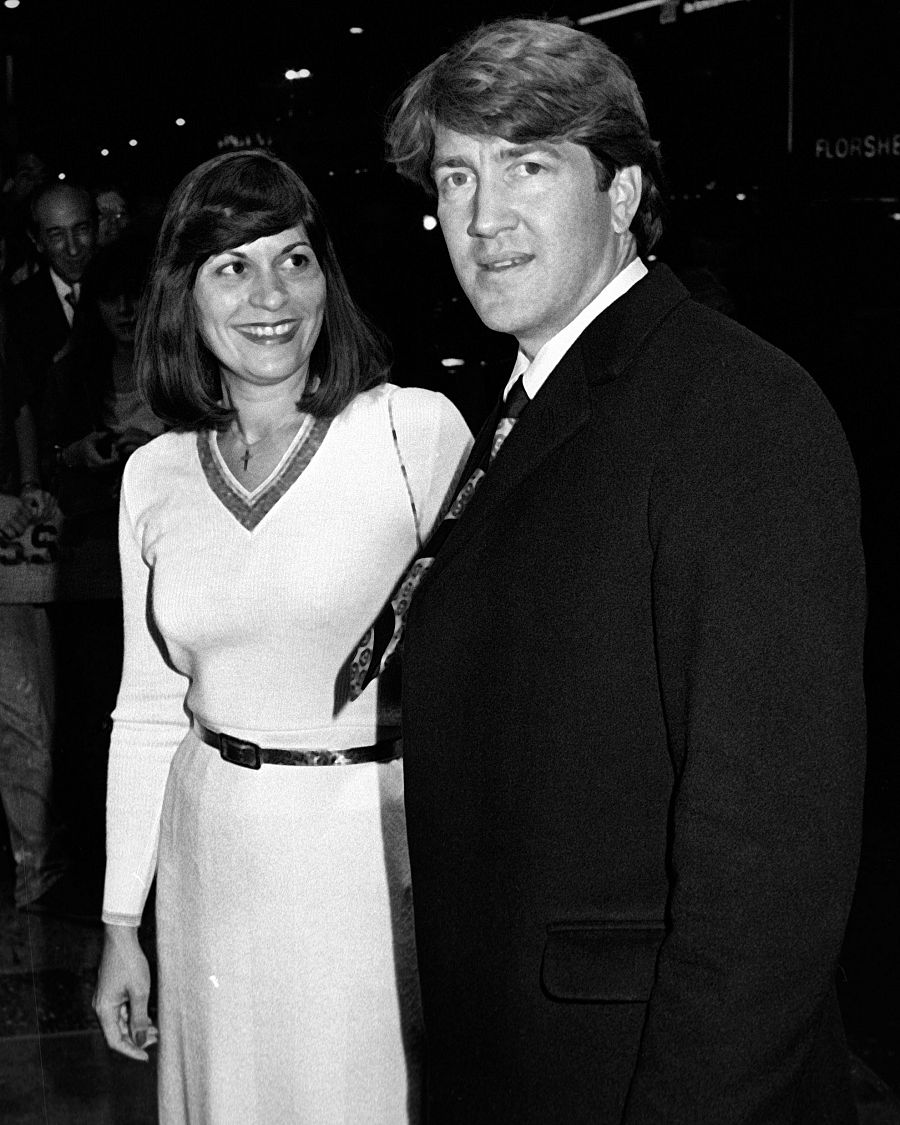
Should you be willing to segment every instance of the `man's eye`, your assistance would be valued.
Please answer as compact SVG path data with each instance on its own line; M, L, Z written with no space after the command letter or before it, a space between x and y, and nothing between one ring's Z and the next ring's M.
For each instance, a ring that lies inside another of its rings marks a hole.
M447 174L442 180L440 186L442 190L452 190L460 188L464 186L468 183L469 175L466 171L455 171Z
M540 173L544 170L544 166L538 162L534 161L522 161L517 167L520 176L526 177L532 177Z

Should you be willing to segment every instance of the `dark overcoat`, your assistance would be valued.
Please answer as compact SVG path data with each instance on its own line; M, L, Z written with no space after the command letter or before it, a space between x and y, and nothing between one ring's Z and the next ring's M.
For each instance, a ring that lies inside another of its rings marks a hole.
M862 661L864 583L855 470L840 425L811 378L789 358L733 321L697 304L661 264L595 320L566 354L517 424L418 591L408 622L404 658L404 744L408 825L429 1065L430 1123L459 1125L651 1125L777 1125L855 1121L833 985L858 859L864 760ZM490 419L472 454L477 459L493 425Z
M54 360L64 348L71 334L70 326L55 289L48 267L44 265L32 276L8 290L8 321L9 325L8 360L15 379L25 399L33 406L40 432L42 418L41 411L48 378Z

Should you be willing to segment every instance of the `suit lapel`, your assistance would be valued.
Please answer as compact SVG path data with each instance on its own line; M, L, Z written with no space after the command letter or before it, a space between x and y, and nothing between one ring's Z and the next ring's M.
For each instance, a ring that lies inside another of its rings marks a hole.
M688 292L665 265L655 264L647 275L589 325L564 356L536 397L523 413L493 465L475 491L463 515L442 546L429 571L428 584L442 572L514 493L558 448L588 423L591 415L589 385L615 380L632 366L663 319L688 298ZM500 412L499 404L480 432L462 480L467 479L490 445Z

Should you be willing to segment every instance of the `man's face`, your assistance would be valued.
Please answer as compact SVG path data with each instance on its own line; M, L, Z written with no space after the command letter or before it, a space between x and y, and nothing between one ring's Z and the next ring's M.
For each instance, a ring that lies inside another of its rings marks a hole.
M127 202L121 194L114 189L97 192L95 199L99 218L98 231L98 241L100 245L104 246L116 240L130 223L130 216Z
M62 188L51 192L40 199L35 209L37 232L35 240L38 247L58 275L71 284L79 281L96 248L97 234L96 221L91 200L87 194L73 189Z
M490 329L515 335L523 351L531 358L544 343L567 325L634 256L631 241L617 237L625 232L640 199L640 173L628 168L617 174L608 192L599 191L596 167L587 148L570 142L514 144L496 136L465 135L438 125L432 169L438 193L438 216L457 277L479 316Z

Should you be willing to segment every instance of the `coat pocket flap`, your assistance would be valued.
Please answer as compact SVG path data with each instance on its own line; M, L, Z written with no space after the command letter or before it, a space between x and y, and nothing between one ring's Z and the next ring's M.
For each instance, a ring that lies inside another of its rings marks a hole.
M561 1000L605 1002L647 1002L653 985L657 957L665 932L663 922L616 922L612 923L554 924L549 926L541 967L542 986L550 997Z

